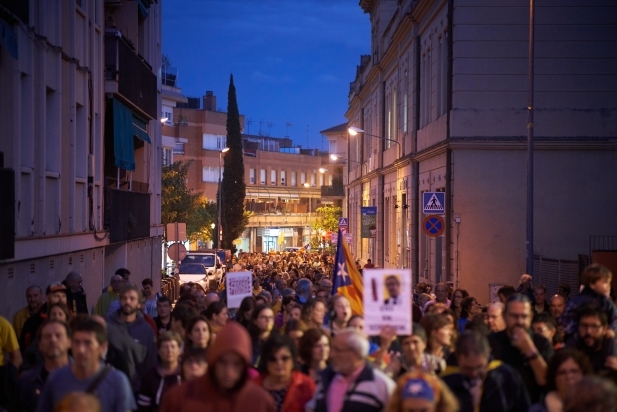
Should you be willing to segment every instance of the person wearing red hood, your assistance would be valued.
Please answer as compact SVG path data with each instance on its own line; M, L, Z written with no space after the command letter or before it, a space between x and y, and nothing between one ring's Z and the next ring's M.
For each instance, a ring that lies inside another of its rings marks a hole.
M172 388L164 397L161 407L160 412L193 412L214 411L237 412L276 412L275 404L270 394L249 379L249 370L252 353L252 348L250 338L246 330L238 322L228 322L226 326L217 334L217 338L209 349L207 357L208 365L208 370L205 376Z

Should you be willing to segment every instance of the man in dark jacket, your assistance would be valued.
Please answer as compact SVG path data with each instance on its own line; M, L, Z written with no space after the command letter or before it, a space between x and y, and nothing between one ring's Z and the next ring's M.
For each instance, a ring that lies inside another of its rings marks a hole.
M547 364L554 352L552 345L546 338L531 331L532 313L531 303L526 296L518 293L509 297L505 305L503 314L506 325L506 330L488 335L493 357L512 367L520 374L527 389L532 403L539 402L546 384L546 378Z
M143 373L156 365L157 357L157 352L154 332L150 325L146 322L140 308L140 296L141 292L135 285L126 285L120 293L121 309L112 313L106 320L108 328L108 341L127 355L128 361L129 377L134 393L139 389L140 380Z
M467 331L458 338L455 351L458 364L458 368L449 369L442 378L459 400L461 412L487 412L496 411L505 412L527 411L530 405L529 395L519 374L511 367L499 361L493 361L489 363L490 353L490 347L487 338L477 332Z
M44 358L44 362L36 366L32 369L24 373L19 381L19 385L20 411L36 411L40 395L50 373L57 369L69 364L69 358L68 351L70 347L70 339L68 327L65 323L55 320L48 319L42 325L39 332L39 348Z
M42 305L38 312L31 315L24 325L19 340L19 344L23 354L27 348L28 348L36 336L38 329L47 317L48 307L56 303L67 303L67 288L62 283L58 282L48 286L46 290L46 303Z
M86 294L82 286L82 277L80 273L76 271L70 271L63 283L67 288L67 305L73 314L89 314L86 298Z

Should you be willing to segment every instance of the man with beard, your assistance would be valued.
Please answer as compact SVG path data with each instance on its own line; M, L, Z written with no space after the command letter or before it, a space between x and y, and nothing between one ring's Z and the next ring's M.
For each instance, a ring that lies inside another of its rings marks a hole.
M107 347L107 338L104 327L86 315L76 319L72 324L71 348L74 360L71 364L61 367L50 374L41 394L37 412L49 412L61 409L56 409L59 403L68 395L75 392L88 392L97 398L100 403L100 412L107 412L132 411L138 409L130 389L128 379L123 374L112 367L108 367L100 360Z
M610 374L614 374L617 369L617 350L614 339L606 336L608 325L607 314L595 308L585 307L581 309L579 316L577 334L566 342L566 346L575 348L586 354L591 363L595 373L605 375Z
M509 297L504 308L505 330L488 336L494 359L499 360L511 366L519 372L528 390L532 404L540 401L546 381L547 364L554 352L552 345L544 336L533 333L531 329L532 315L532 306L528 297L518 293Z
M68 327L66 324L60 321L47 319L42 325L39 331L39 348L44 358L44 362L23 374L19 382L19 394L21 410L34 412L37 407L40 395L49 375L53 371L69 364L69 357L68 353L70 346L70 339Z
M147 370L155 366L157 361L157 350L154 332L150 325L144 320L144 316L140 308L140 296L141 292L135 285L127 285L120 291L120 298L121 308L109 315L106 319L108 327L109 342L122 351L127 355L131 383L135 393L139 388L141 375Z

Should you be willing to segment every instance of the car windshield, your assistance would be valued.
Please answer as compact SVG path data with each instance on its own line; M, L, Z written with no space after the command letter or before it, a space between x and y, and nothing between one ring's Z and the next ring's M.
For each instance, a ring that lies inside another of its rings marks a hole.
M214 255L188 255L182 260L181 264L183 265L187 264L196 263L202 264L207 267L211 267L215 266L215 259Z
M206 270L204 266L200 264L182 264L180 267L180 273L185 274L206 274Z

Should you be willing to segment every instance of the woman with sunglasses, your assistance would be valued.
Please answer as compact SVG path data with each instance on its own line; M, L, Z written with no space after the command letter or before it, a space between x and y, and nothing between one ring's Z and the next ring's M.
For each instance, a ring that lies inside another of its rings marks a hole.
M289 337L282 335L272 335L264 345L259 366L260 375L256 378L256 382L272 395L276 405L277 412L305 412L305 404L309 402L313 396L316 386L311 378L295 370L295 360L297 356L295 346Z

